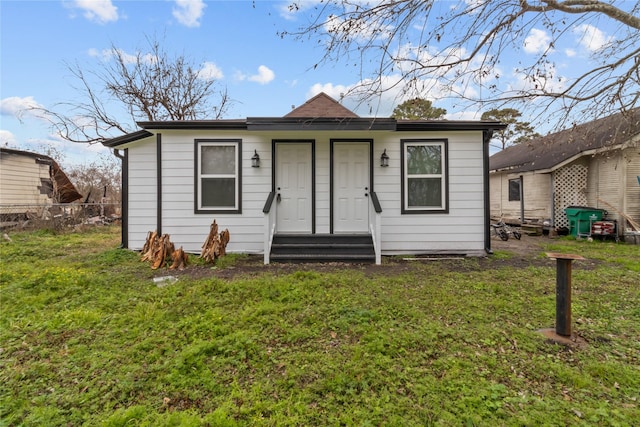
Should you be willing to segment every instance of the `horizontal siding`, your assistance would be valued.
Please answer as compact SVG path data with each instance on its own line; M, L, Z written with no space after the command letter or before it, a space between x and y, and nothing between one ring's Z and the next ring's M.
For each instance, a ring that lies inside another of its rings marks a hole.
M49 169L49 165L36 163L34 158L11 153L2 153L0 160L0 204L41 204L50 203L51 199L45 194L41 194L40 189L43 180L50 180Z
M400 174L401 148L400 139L420 138L425 136L416 133L390 134L384 139L377 139L374 148L374 162L385 148L390 158L390 166L383 169L374 163L375 189L383 208L382 221L382 250L384 254L415 253L437 251L449 252L462 251L481 251L484 247L484 205L482 132L443 132L428 135L431 139L446 138L449 142L448 146L449 162L449 214L401 214L401 178Z
M373 157L374 187L382 206L383 253L409 253L431 251L458 251L481 250L484 246L484 209L482 176L483 170L482 132L440 132L429 134L428 138L447 138L449 142L449 214L401 214L400 181L400 139L425 138L424 134L415 133L375 132L368 134L357 132L254 132L249 134L231 130L217 136L204 131L162 131L162 218L163 232L169 234L173 243L190 252L199 252L214 219L221 229L229 229L231 238L228 248L230 252L260 253L263 249L264 227L263 205L271 189L271 147L273 139L314 139L316 159L316 233L328 233L330 224L330 138L374 138ZM195 214L194 209L194 139L242 139L242 214ZM156 219L155 206L155 138L146 142L134 144L129 148L130 180L130 241L132 248L141 247L148 231L154 228ZM381 168L378 164L381 152L386 149L391 160L389 168ZM261 168L251 168L251 159L256 149L261 157Z
M625 150L624 151L624 159L627 165L626 178L624 208L625 213L633 219L636 223L640 223L640 184L639 180L640 174L640 150L637 148L630 148Z
M544 219L551 218L551 174L523 173L524 207L525 219ZM520 174L497 173L492 173L490 179L490 209L492 217L499 217L503 215L508 218L520 218L521 214L521 201L509 201L509 179L519 179Z
M149 231L154 231L158 228L156 223L157 201L156 143L154 138L149 138L137 144L134 148L128 148L129 178L129 193L128 202L129 206L128 219L128 245L130 249L138 250L142 249Z

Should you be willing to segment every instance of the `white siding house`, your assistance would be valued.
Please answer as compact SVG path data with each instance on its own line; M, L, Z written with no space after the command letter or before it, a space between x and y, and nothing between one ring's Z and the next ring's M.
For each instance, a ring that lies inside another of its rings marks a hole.
M299 243L293 244L311 260L310 248L302 248L301 242L311 242L313 237L331 236L353 238L370 235L375 251L375 261L380 262L380 255L436 253L484 254L490 247L488 228L488 142L493 131L504 127L498 122L445 121L397 121L393 119L360 118L323 93L284 117L180 122L139 122L143 130L108 141L104 145L124 153L123 184L123 245L133 250L141 250L149 231L168 233L175 244L190 252L199 252L214 218L221 229L229 229L231 236L227 252L263 254L267 263L276 258L273 249L278 238L283 236L298 237ZM333 242L332 247L341 260L350 258L337 249L346 244ZM381 166L383 156L388 156L388 165ZM259 156L259 165L251 164Z

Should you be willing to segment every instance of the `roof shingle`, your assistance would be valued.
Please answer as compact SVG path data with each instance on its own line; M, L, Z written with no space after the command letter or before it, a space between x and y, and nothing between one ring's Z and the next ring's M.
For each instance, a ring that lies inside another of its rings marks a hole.
M316 118L320 117L331 118L357 118L359 116L340 104L339 102L322 92L307 101L302 105L294 109L284 116L286 118Z
M570 159L592 150L600 149L624 143L636 135L640 135L640 108L624 113L619 113L536 139L511 146L495 154L490 157L490 171L509 169L513 173L539 170L549 170Z

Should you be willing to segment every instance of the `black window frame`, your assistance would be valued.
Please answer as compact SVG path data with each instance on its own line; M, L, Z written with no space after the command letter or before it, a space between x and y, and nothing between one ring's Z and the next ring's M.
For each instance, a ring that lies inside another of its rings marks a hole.
M242 214L242 139L194 139L194 214L209 214L213 213L222 214ZM236 167L234 177L236 179L235 192L235 204L232 208L216 207L202 207L201 202L202 198L200 193L202 188L201 181L201 148L208 146L235 146L235 151Z
M448 138L439 138L435 139L401 139L401 214L438 214L449 213L449 174L448 167L449 163L448 148ZM409 177L406 164L407 160L407 147L416 145L438 145L442 147L442 171L439 175L442 180L441 206L431 208L419 207L412 208L408 206L408 181Z

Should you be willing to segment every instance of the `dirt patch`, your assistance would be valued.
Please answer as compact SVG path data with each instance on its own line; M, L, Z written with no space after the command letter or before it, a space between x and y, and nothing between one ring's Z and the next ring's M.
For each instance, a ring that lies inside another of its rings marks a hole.
M231 267L220 268L214 265L189 265L182 271L171 270L165 271L157 271L156 276L172 275L178 277L188 277L192 279L198 279L212 277L229 280L240 277L253 277L265 274L284 275L302 271L333 272L346 269L362 271L367 277L382 275L388 276L399 275L413 271L417 265L428 263L435 263L441 268L459 271L474 271L487 269L508 267L515 268L525 268L529 266L553 266L555 262L544 255L544 246L550 242L550 238L545 236L532 236L524 235L521 240L511 239L504 241L493 237L491 243L494 254L476 258L465 258L461 256L424 256L417 260L411 259L416 257L383 257L383 265L340 263L335 262L325 263L275 263L264 265L262 255L252 255L238 258ZM590 268L589 263L581 263L581 268Z

